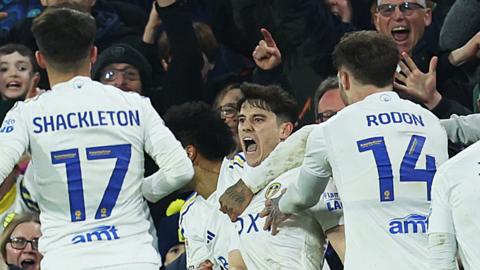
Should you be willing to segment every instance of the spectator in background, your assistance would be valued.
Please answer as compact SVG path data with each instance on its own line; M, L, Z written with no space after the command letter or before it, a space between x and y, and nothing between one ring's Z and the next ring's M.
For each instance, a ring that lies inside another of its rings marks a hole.
M6 13L6 16L0 22L0 31L8 32L14 25L17 21L26 18L31 18L37 16L43 9L40 1L36 0L18 0L14 1L2 1L2 4L0 6L0 11Z
M264 28L269 30L275 38L279 48L283 55L283 60L280 68L283 72L286 80L282 86L290 92L302 107L306 107L305 122L313 122L313 114L311 108L312 95L319 84L326 77L335 73L331 62L331 53L343 32L336 27L334 16L323 0L293 0L287 1L277 0L273 1L265 0L256 1L248 0L230 1L212 1L212 28L219 42L249 57L262 36L258 29Z
M36 71L36 62L30 49L20 44L8 44L0 47L0 94L1 98L0 103L0 122L3 121L4 116L16 101L23 100L26 98L28 91L35 89L39 79L39 75Z
M350 0L324 0L330 9L331 13L336 16L340 17L342 22L347 23L351 23L352 21L352 14L353 16L352 6L350 2Z
M17 266L27 270L40 270L40 262L43 256L38 250L38 241L41 236L40 222L37 214L27 213L29 214L24 214L16 215L8 224L0 237L0 249L1 255L5 260L7 264Z
M315 120L316 123L321 123L327 120L338 112L346 106L340 95L340 90L338 84L338 77L327 77L319 86L315 93L314 97L315 105L315 109L314 107L316 117Z
M438 43L439 30L444 18L436 14L445 14L444 10L448 8L449 2L443 1L436 4L433 13L431 8L434 4L425 0L415 0L407 3L401 0L373 0L372 9L372 16L376 29L380 32L393 38L400 52L408 52L423 72L428 71L430 58L435 55L439 55L438 70L438 88L440 92L428 96L418 92L403 92L410 98L423 104L440 118L448 118L452 113L461 114L471 113L471 95L472 87L467 82L467 78L456 66L460 64L461 59L470 57L471 51L460 49L450 53L439 54ZM461 105L454 101L458 101Z
M115 44L103 51L98 57L93 67L92 72L93 79L101 82L104 84L112 85L124 91L129 91L136 92L147 97L150 91L152 76L151 66L145 57L139 52L128 44Z
M68 3L74 5L79 9L89 12L95 18L98 31L95 37L95 44L100 52L113 44L122 42L137 46L141 38L141 29L134 29L139 25L143 26L145 16L140 7L122 2L120 6L114 5L109 1L105 0L40 0L41 4L45 7ZM31 29L33 18L24 18L16 23L14 27L9 32L1 43L22 43L33 51L37 51L38 48L32 33ZM42 89L50 89L46 73L41 69L41 80L39 84ZM128 12L123 11L128 8ZM127 4L127 8L123 7Z
M241 150L240 143L238 137L238 116L237 118L238 110L238 102L243 96L239 84L233 84L227 86L218 93L215 99L213 106L219 113L220 116L224 121L230 129L231 133L232 132L236 147L232 154L232 157Z

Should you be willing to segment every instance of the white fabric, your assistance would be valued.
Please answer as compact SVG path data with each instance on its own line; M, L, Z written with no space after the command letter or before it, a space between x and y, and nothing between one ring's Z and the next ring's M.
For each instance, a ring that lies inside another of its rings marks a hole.
M429 222L429 233L449 233L455 235L458 245L459 254L465 269L480 269L480 239L479 235L480 221L480 211L478 207L480 200L478 194L480 190L478 163L478 154L480 150L480 142L477 142L454 157L442 166L440 168L436 174L432 190L432 210Z
M382 92L370 95L363 100L347 107L326 122L317 126L310 136L302 169L317 177L325 177L332 174L344 206L346 248L345 269L382 269L405 270L425 269L427 265L427 220L430 203L427 199L428 188L425 180L433 177L434 168L447 160L447 138L437 119L432 113L409 101L400 99L395 92ZM431 170L426 173L427 161ZM399 181L402 170L403 181ZM383 177L380 181L379 171ZM310 192L321 192L316 189ZM418 160L414 159L416 153Z
M197 194L186 204L181 213L180 222L181 231L185 239L186 252L187 256L187 268L192 267L196 269L203 261L210 260L214 265L213 269L221 270L222 269L228 269L228 253L234 250L239 250L238 242L238 235L235 230L234 226L230 221L227 216L220 212L218 200L216 193L214 193L206 200Z
M470 114L472 115L462 116L452 115L450 119L442 119L441 124L447 132L448 139L455 143L471 144L474 143L480 139L480 113Z
M457 268L456 256L457 250L455 235L450 233L429 233L429 261L428 270L456 270Z
M35 195L41 211L42 235L39 249L44 254L42 269L64 269L66 264L71 269L101 267L129 263L150 263L158 265L161 260L152 245L152 237L148 232L150 224L148 220L149 214L145 211L141 188L144 170L144 152L148 153L160 167L168 183L176 183L180 186L189 181L194 173L191 163L180 144L166 127L147 99L133 93L123 92L115 87L103 85L86 77L76 77L69 81L55 85L52 90L26 102L18 102L6 117L0 135L0 179L4 178L25 151L29 150L32 156L37 191ZM107 203L100 207L104 193ZM96 259L90 259L93 253Z
M323 258L323 248L325 241L325 231L341 223L342 208L333 181L328 187L324 199L312 208L293 216L282 224L279 228L279 233L273 237L270 232L262 230L266 219L259 217L259 212L264 209L266 199L279 196L282 189L292 187L298 175L300 169L296 168L281 175L254 196L248 207L239 217L236 222L237 229L239 233L241 245L241 252L248 269L321 269Z
M179 225L182 233L185 239L187 259L187 268L192 267L195 269L204 261L209 260L214 264L214 270L228 269L228 256L229 252L240 249L238 237L234 224L230 222L229 218L219 210L218 193L214 192L206 200L201 196L197 194L193 195L186 203L182 209L180 216ZM232 179L231 174L234 159L230 160L225 158L222 163L218 180L216 184L225 187L225 183L231 183Z

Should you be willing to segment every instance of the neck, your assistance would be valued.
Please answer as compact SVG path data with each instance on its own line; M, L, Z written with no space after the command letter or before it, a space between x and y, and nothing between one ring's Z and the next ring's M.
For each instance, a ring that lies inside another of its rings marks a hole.
M52 68L53 67L47 67L47 72L49 79L50 87L52 87L57 84L61 83L66 82L77 76L81 76L90 77L91 75L91 65L84 65L84 66L77 70L70 72L61 72Z
M364 99L369 95L381 92L388 92L393 90L393 86L392 85L388 85L384 87L380 88L375 86L370 85L366 85L358 86L359 85L355 86L357 95L353 98L353 103L360 101Z
M194 165L195 170L194 185L194 190L206 200L216 189L219 175L222 162L220 161L207 161L203 160L201 165L199 164Z

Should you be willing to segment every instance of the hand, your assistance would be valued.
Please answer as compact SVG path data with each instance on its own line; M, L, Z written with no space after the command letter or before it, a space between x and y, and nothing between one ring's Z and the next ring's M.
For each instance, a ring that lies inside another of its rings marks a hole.
M465 45L451 52L448 59L449 59L450 63L455 66L459 66L467 62L476 59L474 58L480 59L480 32L479 32L471 38Z
M350 0L337 0L333 1L331 0L326 2L330 5L330 8L331 12L335 15L340 17L343 23L350 23L352 19L352 8Z
M212 262L209 260L205 260L207 261L202 262L197 269L198 270L213 270L213 266L214 266Z
M273 38L268 30L264 28L260 29L264 39L260 41L258 47L257 45L254 51L253 50L252 56L257 66L264 70L269 70L274 68L281 64L282 59L281 58L281 54Z
M0 21L8 17L8 13L6 12L0 12Z
M292 215L282 213L279 208L279 201L286 191L284 188L281 193L278 197L272 199L268 199L265 203L265 207L260 213L260 217L262 218L267 216L263 230L271 230L271 235L276 235L279 231L277 227Z
M424 73L420 71L414 62L406 52L402 52L402 59L405 59L406 64L400 61L399 64L403 74L396 72L395 74L395 78L404 84L400 84L394 81L394 85L396 89L405 93L413 97L424 104L429 109L433 109L440 101L442 97L436 88L436 69L438 58L434 56L431 60L428 73Z
M244 182L240 179L237 183L227 189L221 196L219 200L221 208L220 209L223 213L227 214L232 222L235 222L238 217L246 208L249 204L254 195L252 191L248 188Z

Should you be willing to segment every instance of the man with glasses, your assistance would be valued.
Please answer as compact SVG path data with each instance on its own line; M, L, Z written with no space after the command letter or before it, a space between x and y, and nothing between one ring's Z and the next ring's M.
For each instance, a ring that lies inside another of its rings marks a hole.
M142 54L132 47L126 44L115 44L104 51L100 54L96 63L93 68L93 79L99 81L104 84L112 85L124 91L129 91L136 92L142 95L146 95L148 93L151 86L152 76L152 71L151 66L147 60Z
M314 100L316 105L314 108L315 112L315 123L321 123L326 121L335 115L339 111L345 107L345 105L340 95L340 91L338 87L338 78L333 76L327 78L321 83L316 91L314 96Z
M438 86L439 91L435 91L431 93L420 93L416 91L404 91L407 96L412 97L418 102L423 104L440 118L448 118L452 113L459 114L468 114L472 105L471 98L472 87L465 82L469 81L463 72L456 67L462 64L465 59L470 59L473 52L463 47L450 52L440 53L438 46L439 31L449 7L445 1L440 1L436 4L433 13L427 0L374 0L372 11L372 17L377 31L391 37L395 42L400 53L407 52L413 59L422 72L428 71L431 59L434 55L439 57L437 70Z
M376 13L374 16L374 23L378 31L391 36L394 40L400 52L410 52L422 37L425 31L425 28L431 24L432 20L432 10L426 7L426 0L413 0L410 2L406 2L402 0L377 0L377 6Z

